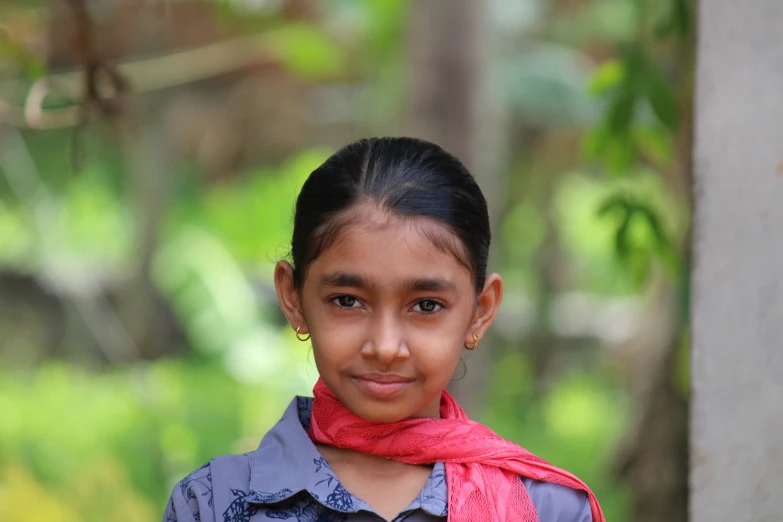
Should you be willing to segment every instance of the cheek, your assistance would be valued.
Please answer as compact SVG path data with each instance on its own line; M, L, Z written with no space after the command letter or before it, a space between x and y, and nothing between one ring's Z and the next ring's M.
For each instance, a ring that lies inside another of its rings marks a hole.
M407 340L410 349L422 370L429 373L448 372L455 369L461 355L465 333L468 323L464 318L454 316L449 320L441 321L436 324L426 326L420 325L409 330L411 335Z
M460 357L462 345L460 341L462 337L459 333L446 335L442 333L437 333L430 331L416 335L413 339L408 340L409 348L414 353L417 360L423 366L436 368L442 365L449 365L452 360L455 364Z
M461 307L459 313L452 316L449 321L444 321L436 334L430 336L430 341L438 345L440 354L438 357L440 364L447 365L450 372L455 370L463 353L463 347L467 333L472 323L474 315L474 309L471 302Z
M334 311L330 309L328 305L318 305L305 310L311 333L311 341L315 360L320 372L328 372L333 365L355 357L363 340L363 326L357 321L350 321L340 320L334 316Z

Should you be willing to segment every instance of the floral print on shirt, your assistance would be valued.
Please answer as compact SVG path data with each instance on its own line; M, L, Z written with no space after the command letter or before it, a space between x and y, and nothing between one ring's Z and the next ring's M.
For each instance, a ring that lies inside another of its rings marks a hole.
M264 437L257 450L243 455L228 455L215 458L188 475L175 486L163 516L163 522L267 522L273 520L288 520L292 522L377 522L383 519L372 507L346 490L308 436L312 398L297 397L289 406L282 418ZM539 522L591 522L590 510L586 495L561 486L525 480L525 485L539 513ZM448 512L448 493L446 471L443 463L436 463L424 488L408 507L390 522L444 522Z

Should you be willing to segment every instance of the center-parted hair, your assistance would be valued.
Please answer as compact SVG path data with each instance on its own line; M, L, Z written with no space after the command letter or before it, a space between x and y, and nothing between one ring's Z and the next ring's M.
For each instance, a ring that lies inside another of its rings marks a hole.
M437 246L454 254L472 273L477 290L482 290L485 280L491 235L486 200L471 174L459 160L435 144L418 139L385 137L360 140L344 147L330 157L308 177L297 198L291 251L296 286L301 288L308 267L336 238L343 226L351 223L351 210L364 203L371 203L381 210L400 217L423 218L445 226L454 236L424 230Z

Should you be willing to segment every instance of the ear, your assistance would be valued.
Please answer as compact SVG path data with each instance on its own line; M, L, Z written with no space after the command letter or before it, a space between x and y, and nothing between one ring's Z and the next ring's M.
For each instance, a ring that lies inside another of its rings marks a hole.
M279 303L282 311L295 331L298 327L301 334L308 334L309 330L302 311L300 299L300 293L294 284L294 269L287 261L279 261L275 266L274 281Z
M474 344L474 335L481 339L494 321L502 300L503 290L503 286L502 279L499 274L493 273L487 277L484 287L477 299L477 309L470 327L466 333L465 344Z

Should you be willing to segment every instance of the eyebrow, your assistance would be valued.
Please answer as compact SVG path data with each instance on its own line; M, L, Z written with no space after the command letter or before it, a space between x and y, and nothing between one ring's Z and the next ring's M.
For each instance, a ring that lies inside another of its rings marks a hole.
M409 292L457 292L457 287L456 283L448 279L442 278L415 278L404 281L403 288ZM348 287L363 289L373 289L376 285L367 278L361 275L341 272L325 274L321 279L321 284L325 286Z
M456 292L457 286L453 281L442 278L418 278L405 281L404 286L407 291L416 292L442 292L447 291Z
M370 289L376 286L365 277L358 274L354 274L339 272L333 272L335 273L325 274L321 279L321 284L325 286L350 287L365 289Z

